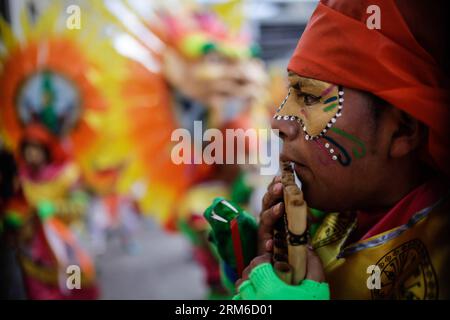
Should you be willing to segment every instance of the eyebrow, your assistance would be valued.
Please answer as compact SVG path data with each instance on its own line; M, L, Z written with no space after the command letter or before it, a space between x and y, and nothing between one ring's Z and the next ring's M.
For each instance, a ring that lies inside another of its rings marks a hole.
M287 79L290 84L297 83L301 80L295 75L288 75L288 79Z
M288 75L289 87L293 88L293 89L301 91L303 93L314 95L320 98L325 96L331 92L336 85L313 79L305 78L289 71ZM322 87L322 90L320 90L320 93L315 90L319 90L318 86ZM311 93L314 92L315 94Z
M300 88L300 84L298 81L293 84L291 82L290 87L291 87L297 90L298 90L302 89Z

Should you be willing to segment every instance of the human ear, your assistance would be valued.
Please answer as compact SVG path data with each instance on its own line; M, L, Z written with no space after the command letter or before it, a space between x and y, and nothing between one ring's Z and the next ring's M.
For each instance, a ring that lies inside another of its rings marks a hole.
M425 128L423 124L403 111L392 107L391 111L392 127L389 152L390 157L395 158L400 158L405 156L419 148L425 139Z

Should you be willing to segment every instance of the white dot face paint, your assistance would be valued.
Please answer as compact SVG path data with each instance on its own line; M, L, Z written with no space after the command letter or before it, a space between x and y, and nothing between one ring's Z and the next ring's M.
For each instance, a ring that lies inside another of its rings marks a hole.
M337 85L313 79L304 78L297 75L289 75L290 86L288 95L278 110L276 114L278 120L288 120L297 119L301 124L307 140L313 140L326 133L333 125L341 115L344 98L342 89Z

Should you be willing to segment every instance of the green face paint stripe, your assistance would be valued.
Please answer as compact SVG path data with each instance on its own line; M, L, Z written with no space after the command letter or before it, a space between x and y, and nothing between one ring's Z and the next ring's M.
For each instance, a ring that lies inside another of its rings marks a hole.
M334 103L330 105L324 108L323 107L323 111L328 112L335 108L337 105L338 107L338 103Z
M355 157L359 159L359 158L363 157L366 153L366 149L365 145L362 141L348 133L340 129L334 127L330 129L330 130L352 141L357 144L360 148L361 149L359 152L357 148L352 148L352 151Z

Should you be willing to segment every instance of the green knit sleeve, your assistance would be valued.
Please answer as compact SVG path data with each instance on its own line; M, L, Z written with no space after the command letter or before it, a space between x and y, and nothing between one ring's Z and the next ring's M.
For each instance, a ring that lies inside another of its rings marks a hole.
M243 282L239 288L238 293L233 299L256 300L330 300L330 293L328 283L321 283L311 280L305 279L298 285L289 285L283 282L275 273L271 264L269 263L263 263L254 268L250 274L249 279Z

